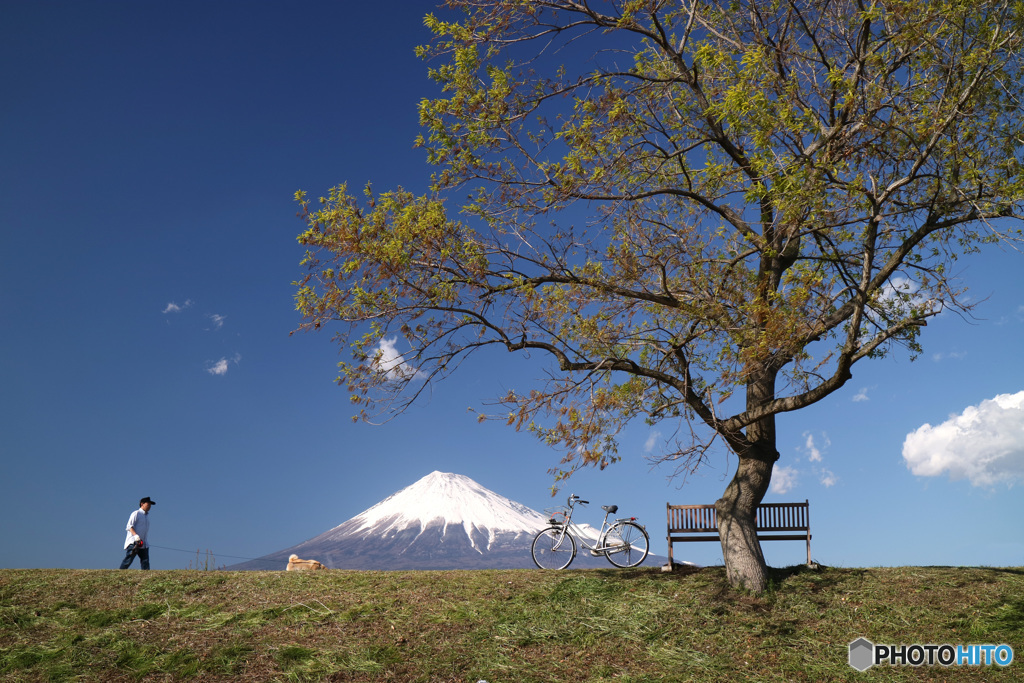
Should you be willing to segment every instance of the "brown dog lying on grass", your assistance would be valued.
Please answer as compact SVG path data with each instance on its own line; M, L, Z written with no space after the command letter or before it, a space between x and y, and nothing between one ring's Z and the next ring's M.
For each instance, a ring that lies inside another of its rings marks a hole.
M305 560L299 559L297 555L291 554L285 571L321 570L326 569L325 565L315 560Z

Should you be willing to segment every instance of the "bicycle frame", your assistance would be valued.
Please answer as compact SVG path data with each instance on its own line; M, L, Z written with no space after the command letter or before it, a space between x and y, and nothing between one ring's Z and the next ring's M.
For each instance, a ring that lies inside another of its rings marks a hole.
M621 550L618 544L608 545L602 544L609 530L618 522L634 521L636 518L617 518L608 524L608 518L611 512L606 510L604 518L594 546L587 542L588 537L579 525L573 522L572 518L576 502L585 505L590 501L583 501L573 493L568 500L568 511L563 522L553 524L561 527L561 532L554 547L559 548L566 534L572 535L577 542L593 554L602 553L609 551L616 552Z

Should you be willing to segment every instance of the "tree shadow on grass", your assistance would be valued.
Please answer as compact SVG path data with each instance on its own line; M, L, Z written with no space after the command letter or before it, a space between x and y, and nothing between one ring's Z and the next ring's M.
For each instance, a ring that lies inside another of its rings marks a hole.
M921 565L920 569L951 570L979 570L1000 573L1010 574L1020 576L1024 576L1024 567L1001 567L981 565Z
M1008 633L1017 632L1024 632L1024 598L1010 598L998 601L990 607L991 613L981 619L988 626Z
M813 592L817 592L835 587L842 583L848 582L852 578L858 578L867 573L868 569L858 568L847 568L837 569L816 563L810 566L802 564L779 568L769 567L769 591L783 588L785 584L796 578L813 578Z

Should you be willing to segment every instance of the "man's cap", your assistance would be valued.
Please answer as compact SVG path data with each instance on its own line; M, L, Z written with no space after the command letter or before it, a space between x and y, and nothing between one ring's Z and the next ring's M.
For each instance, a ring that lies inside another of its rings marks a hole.
M139 503L140 506L145 503L148 503L152 505L155 505L155 501L151 500L151 498L147 496L147 497L142 498Z

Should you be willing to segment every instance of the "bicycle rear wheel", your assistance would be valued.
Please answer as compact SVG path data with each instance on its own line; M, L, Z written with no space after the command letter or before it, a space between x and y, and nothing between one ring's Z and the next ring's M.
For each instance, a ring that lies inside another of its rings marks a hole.
M642 563L649 553L649 536L643 527L633 522L617 522L607 532L601 544L605 548L605 555L612 564L624 568L637 566Z
M536 535L531 547L532 556L535 563L539 568L556 570L568 567L575 557L577 549L575 539L569 534L564 532L559 528L552 527L543 530Z

